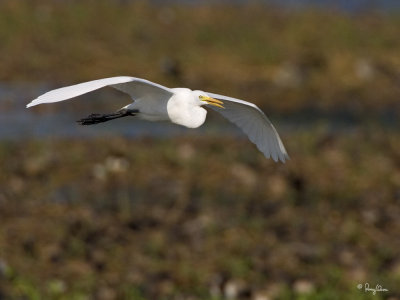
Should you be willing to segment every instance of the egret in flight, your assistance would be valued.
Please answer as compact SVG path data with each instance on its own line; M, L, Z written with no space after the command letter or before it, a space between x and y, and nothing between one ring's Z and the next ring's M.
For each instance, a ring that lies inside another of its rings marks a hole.
M49 91L30 102L27 106L28 108L39 104L57 102L67 100L104 87L109 86L131 95L133 102L114 113L106 114L92 114L76 122L82 125L90 125L104 122L123 117L132 116L151 121L167 121L190 128L197 128L205 122L207 110L202 107L207 106L218 112L242 129L248 137L267 158L271 157L275 161L279 160L283 162L289 158L284 146L275 128L263 112L254 104L246 101L212 93L205 92L198 90L193 91L187 88L169 88L144 79L125 76L120 76L86 82Z

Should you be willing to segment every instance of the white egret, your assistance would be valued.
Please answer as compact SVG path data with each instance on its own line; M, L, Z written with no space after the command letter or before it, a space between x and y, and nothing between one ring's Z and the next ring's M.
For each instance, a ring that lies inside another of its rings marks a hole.
M238 99L198 90L193 91L187 88L168 88L144 79L125 76L120 76L86 82L49 91L30 102L26 107L30 107L40 104L57 102L67 100L104 87L109 86L129 94L134 101L130 104L111 114L92 114L78 121L82 125L90 125L108 121L114 119L129 116L136 116L141 119L152 121L169 121L173 123L191 128L197 128L205 122L207 111L202 106L209 105L209 107L220 113L243 130L249 138L267 158L272 157L274 161L284 161L289 158L284 146L275 128L263 112L254 104Z

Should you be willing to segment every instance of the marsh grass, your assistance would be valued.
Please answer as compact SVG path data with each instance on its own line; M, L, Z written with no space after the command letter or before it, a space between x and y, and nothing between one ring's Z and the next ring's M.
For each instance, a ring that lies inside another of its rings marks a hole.
M291 111L304 107L316 106L328 110L334 109L339 106L363 112L373 109L379 109L396 104L400 95L399 82L400 19L398 14L379 14L372 11L353 15L339 12L312 10L288 12L272 6L254 5L152 5L145 1L131 1L125 2L103 1L68 2L58 1L1 1L0 6L0 52L1 56L0 81L54 82L64 84L118 75L129 75L146 78L170 86L186 86L223 93L251 100L268 110Z
M286 132L282 136L292 159L285 165L266 160L249 141L240 138L195 136L190 137L128 139L123 137L87 139L58 138L0 141L0 299L226 299L234 288L238 299L398 299L400 282L399 234L400 142L396 121L386 128L370 117L381 111L391 111L395 121L398 110L400 67L400 15L369 12L353 15L314 10L284 11L272 6L248 5L153 6L145 1L0 1L0 80L5 83L24 82L58 86L107 76L128 75L142 77L171 86L188 86L230 95L253 101L266 111L291 117L291 113L301 110L325 116L336 111L350 112L362 121L352 130L330 130L324 125ZM357 289L358 283L380 284L391 292L373 295ZM117 108L112 101L100 101L98 109ZM48 107L29 112L46 113ZM88 105L71 101L71 105Z
M179 295L191 295L199 299L223 299L225 284L236 284L252 295L263 293L278 299L337 299L350 296L354 299L373 299L366 293L356 289L358 282L378 282L395 294L399 280L396 236L399 230L398 181L398 138L396 133L377 135L366 132L353 136L326 135L322 131L287 137L288 148L293 149L292 158L286 165L272 163L257 152L251 144L228 139L197 138L195 142L184 137L161 141L145 140L130 141L126 139L85 141L69 140L1 144L0 162L3 167L0 183L3 188L0 195L1 205L0 255L9 269L0 281L2 292L10 297L25 296L52 299L57 292L62 300L77 295L126 298L130 295L136 299L173 298ZM304 280L313 287L306 293L296 288L299 280ZM229 150L229 156L218 149L222 143Z

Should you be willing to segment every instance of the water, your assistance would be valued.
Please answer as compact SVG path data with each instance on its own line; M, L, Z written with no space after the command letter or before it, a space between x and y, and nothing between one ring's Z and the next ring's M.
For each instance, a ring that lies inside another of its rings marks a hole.
M239 129L215 112L210 111L207 118L207 122L202 127L193 130L166 122L149 122L126 118L116 120L106 123L93 126L80 126L75 121L92 113L113 111L109 108L104 111L104 107L112 103L115 110L130 102L129 97L111 89L106 89L83 96L75 100L40 106L28 109L25 108L26 104L39 95L55 87L51 85L9 84L0 84L0 140L13 139L11 140L54 137L65 138L91 138L111 136L124 136L132 138L136 138L145 136L161 138L193 134L210 136L227 135L245 137ZM345 108L337 109L333 111L323 111L310 107L289 114L279 115L267 112L267 114L282 135L298 131L307 130L319 126L328 131L345 134L370 125L377 126L390 130L398 130L398 109L388 109L379 113L373 112L369 115L361 114Z
M75 121L92 113L104 112L116 110L130 102L130 98L123 94L112 89L107 89L85 95L70 101L38 106L28 109L24 106L33 99L47 91L56 87L44 84L39 85L23 84L0 84L0 139L22 139L56 137L65 137L90 138L119 135L135 138L144 136L165 137L192 134L193 130L166 122L149 122L127 117L110 122L93 126L80 126ZM195 130L198 135L210 135L223 133L240 134L229 122L207 122L207 125ZM109 107L112 100L112 108L104 109L105 105ZM214 120L213 113L210 113L210 118Z
M356 12L368 10L391 12L395 10L400 11L400 0L258 0L253 2L268 3L291 9L298 9L310 7L315 7L323 9L330 9L334 8L348 12ZM169 0L168 3L176 3L195 4L207 2L208 3L228 3L245 4L249 2L248 0L210 0L206 1L202 0ZM154 2L161 3L165 3L165 1L153 0Z

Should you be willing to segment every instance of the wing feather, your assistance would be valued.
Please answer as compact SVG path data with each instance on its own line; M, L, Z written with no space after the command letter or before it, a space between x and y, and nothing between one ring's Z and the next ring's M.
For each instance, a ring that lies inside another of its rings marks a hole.
M211 97L223 101L225 109L220 108L213 106L208 106L212 109L220 113L226 118L241 128L248 137L267 158L272 157L274 161L280 161L285 162L289 157L283 144L276 130L273 125L263 112L254 104L243 100L212 93L207 93Z
M126 76L119 76L117 77L105 78L82 83L53 90L46 93L31 101L26 107L31 107L39 104L48 103L52 103L67 100L93 91L107 86L111 86L128 94L134 99L140 98L150 94L153 95L162 95L169 96L174 93L168 88L144 79Z

